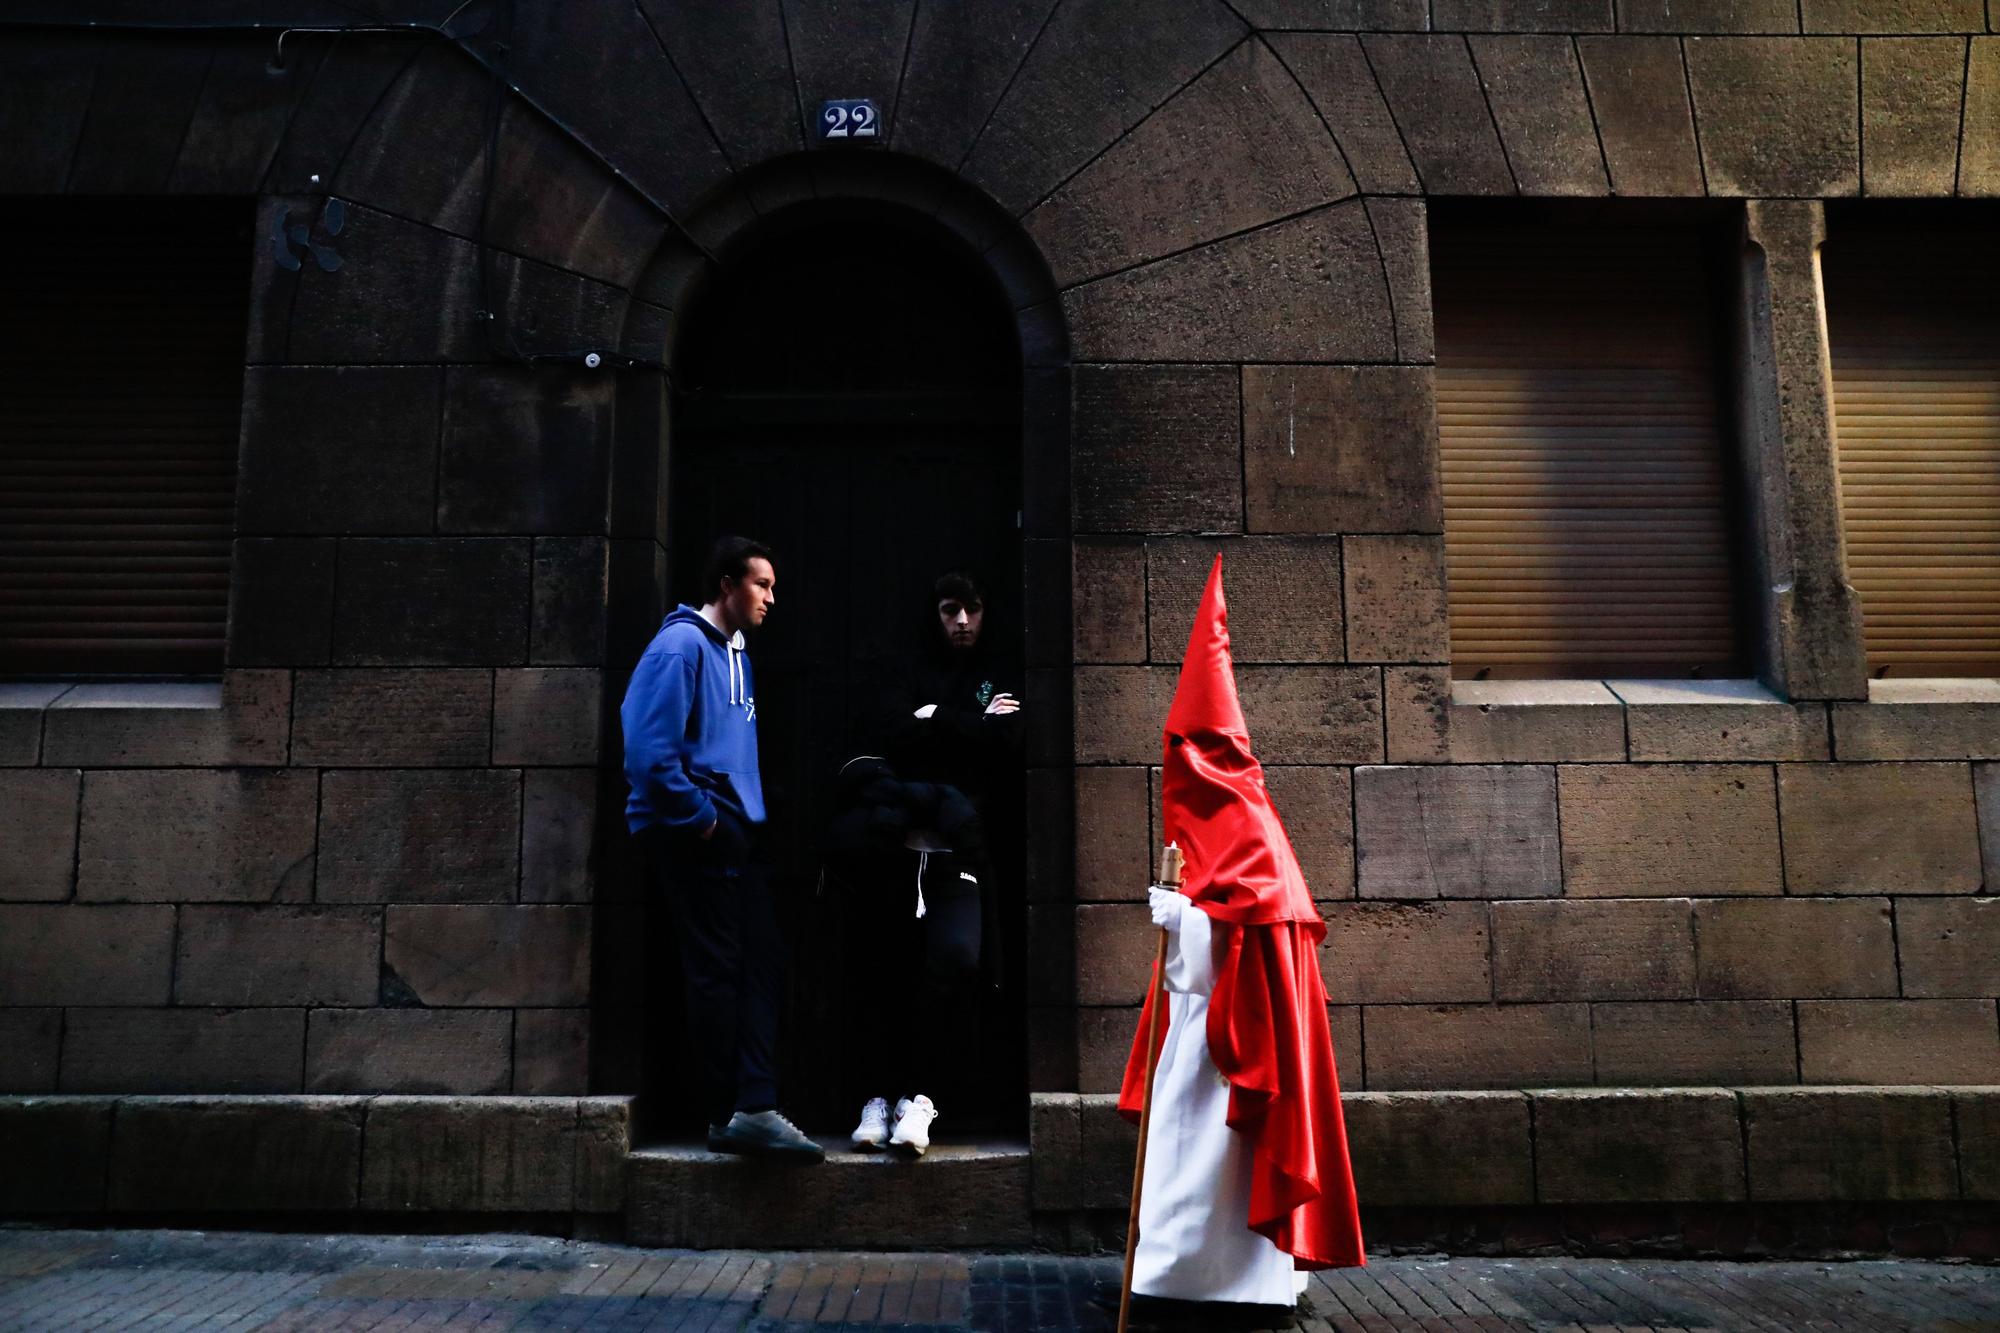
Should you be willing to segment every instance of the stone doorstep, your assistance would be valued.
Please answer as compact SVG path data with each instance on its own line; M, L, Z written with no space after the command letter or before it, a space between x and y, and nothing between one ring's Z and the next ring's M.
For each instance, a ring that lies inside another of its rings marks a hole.
M939 1143L918 1160L891 1153L829 1152L824 1164L794 1165L733 1158L690 1146L648 1147L628 1155L625 1218L627 1244L703 1248L831 1248L950 1249L1019 1247L1034 1243L1030 1211L1030 1148L1023 1142Z

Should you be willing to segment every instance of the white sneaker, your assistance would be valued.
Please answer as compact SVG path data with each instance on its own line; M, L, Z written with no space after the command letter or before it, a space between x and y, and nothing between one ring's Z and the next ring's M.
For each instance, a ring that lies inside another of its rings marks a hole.
M889 1140L891 1146L906 1150L918 1156L923 1156L929 1145L931 1123L938 1117L938 1111L928 1096L920 1094L913 1099L902 1099L897 1103L895 1129Z
M885 1099L877 1097L868 1101L864 1107L859 1124L849 1137L855 1149L863 1151L876 1151L883 1147L889 1136L888 1105Z

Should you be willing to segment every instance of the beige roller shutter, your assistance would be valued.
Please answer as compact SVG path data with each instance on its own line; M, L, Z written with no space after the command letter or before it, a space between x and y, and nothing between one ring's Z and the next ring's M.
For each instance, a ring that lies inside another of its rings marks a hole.
M1905 676L2000 674L2000 259L1993 230L1855 225L1834 227L1822 252L1832 362L1836 435L1849 575L1861 598L1867 658L1875 673Z
M246 332L252 212L248 199L0 199L0 675L213 674L222 668Z
M1696 227L1543 224L1506 226L1446 216L1433 221L1432 250L1439 418L1453 668L1456 676L1731 675L1740 659L1731 567L1730 510L1721 430L1715 280Z

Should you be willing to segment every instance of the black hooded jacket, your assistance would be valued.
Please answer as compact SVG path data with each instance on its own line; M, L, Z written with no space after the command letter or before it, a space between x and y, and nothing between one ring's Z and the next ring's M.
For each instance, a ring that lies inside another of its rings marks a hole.
M976 646L961 652L951 649L933 615L923 648L899 661L884 663L871 740L904 780L944 783L958 788L984 809L987 797L1019 771L1023 742L1022 713L988 714L984 711L996 693L1021 697L1020 673L988 647L996 638L990 618ZM917 709L935 704L935 711L929 719L915 717Z
M903 781L882 757L858 756L843 767L837 780L838 810L828 828L825 869L828 882L850 897L875 899L879 911L881 893L900 901L910 890L912 866L922 891L936 895L933 875L955 889L962 878L970 878L978 887L978 932L951 932L941 941L926 934L925 974L947 988L970 981L976 971L990 987L1001 984L1004 945L998 930L998 895L986 849L981 817L967 796L951 784ZM921 829L951 848L936 856L914 852L906 843L907 835Z
M985 850L979 815L963 792L947 784L904 781L882 757L860 755L844 765L837 779L838 808L829 828L829 852L836 863L861 862L886 855L899 856L906 852L905 839L915 829L933 833L968 862L984 862Z

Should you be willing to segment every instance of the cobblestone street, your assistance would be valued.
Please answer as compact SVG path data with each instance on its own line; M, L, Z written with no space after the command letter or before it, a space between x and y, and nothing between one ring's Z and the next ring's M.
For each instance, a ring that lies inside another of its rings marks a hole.
M0 1330L32 1330L375 1330L737 1331L772 1333L795 1329L1102 1330L1115 1322L1090 1300L1098 1284L1116 1280L1115 1260L1032 1255L685 1252L514 1236L420 1237L8 1229L0 1232ZM1907 1261L1741 1263L1646 1260L1397 1258L1380 1260L1364 1271L1316 1275L1299 1326L1309 1330L1540 1330L1599 1333L1615 1330L2000 1330L2000 1268Z

